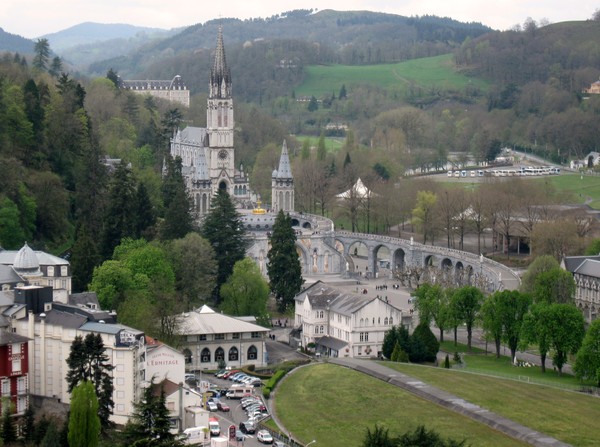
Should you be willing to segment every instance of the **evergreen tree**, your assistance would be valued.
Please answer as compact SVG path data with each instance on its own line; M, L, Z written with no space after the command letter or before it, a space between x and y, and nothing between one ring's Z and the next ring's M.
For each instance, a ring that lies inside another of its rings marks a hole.
M74 292L81 292L87 290L87 286L91 282L94 268L100 264L101 260L98 250L96 239L93 233L88 230L87 226L84 224L77 230L75 242L71 250L72 280L72 287Z
M268 273L271 291L275 294L275 298L279 311L284 312L293 305L293 300L295 296L301 289L303 282L301 264L296 249L296 235L292 227L291 217L280 209L273 226L273 230L271 238L271 247L268 253Z
M62 447L61 438L61 433L59 433L56 423L48 423L46 427L45 433L39 444L42 447Z
M117 72L114 71L112 67L107 71L106 78L107 78L112 81L116 88L119 88L119 78Z
M50 75L57 78L62 71L63 67L61 58L57 56L55 56L52 60L52 62L48 72Z
M152 239L148 233L152 231L152 227L156 224L156 215L146 187L144 183L140 182L137 187L135 204L134 223L134 237L139 238L143 237L146 239Z
M321 133L318 141L317 148L317 160L320 161L324 161L326 157L327 154L325 142L325 137L324 133Z
M338 94L338 99L344 99L347 97L347 93L346 89L345 84L343 84L340 89L339 96Z
M40 70L46 70L50 53L50 48L48 40L49 39L43 38L37 40L34 47L34 51L35 55L32 63L34 67Z
M84 380L75 387L72 391L72 397L70 407L68 438L69 447L94 447L98 446L101 425L98 413L99 407L98 399L94 390L94 386L90 381Z
M104 225L102 237L102 247L101 251L104 258L110 258L115 247L118 246L123 238L134 236L135 214L135 183L130 168L122 161L117 167L115 171L109 188L108 203L104 216Z
M21 425L21 436L24 441L33 441L35 433L35 416L33 407L30 403L25 411Z
M227 280L233 271L233 268L236 262L244 258L248 242L246 238L246 234L241 220L229 195L225 190L219 189L217 193L213 198L211 202L211 209L204 221L201 231L203 237L209 241L214 250L218 266L216 284L215 288L213 292L213 298L217 304L220 300L219 292L221 287Z
M163 387L160 385L160 394L157 393L157 387L154 383L153 377L149 386L144 389L142 398L138 403L134 403L134 412L124 431L124 435L127 445L139 447L145 446L160 447L174 447L182 445L181 441L176 440L174 436L170 431L170 416L165 404L166 399Z
M112 413L114 405L112 397L114 387L112 377L110 373L114 368L105 352L102 336L100 334L88 333L84 339L80 336L75 337L73 341L67 363L69 370L66 377L68 386L68 391L71 393L78 384L84 381L89 381L93 383L95 391L99 404L98 414L100 418L101 424L103 430L110 428L112 424L109 418Z
M311 96L310 100L308 104L307 109L310 113L311 112L318 110L318 102L315 96Z
M194 226L193 205L186 189L185 182L182 172L182 162L180 157L173 159L169 157L166 161L167 163L167 174L163 182L162 189L163 200L165 211L164 219L161 230L161 239L165 240L180 239L192 231Z
M3 406L2 421L2 427L1 438L5 445L10 445L17 441L17 434L16 429L12 415L13 411L12 405L9 400L8 404L1 402Z
M421 323L416 327L411 336L411 353L410 360L414 362L424 361L429 362L434 362L439 350L439 342L431 330L428 324Z

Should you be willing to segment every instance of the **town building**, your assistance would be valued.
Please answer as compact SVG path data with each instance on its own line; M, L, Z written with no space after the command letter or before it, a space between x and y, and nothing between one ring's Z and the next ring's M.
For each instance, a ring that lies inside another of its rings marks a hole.
M163 391L165 396L165 405L168 410L171 423L171 432L177 433L189 428L201 426L208 427L208 421L210 412L203 408L203 396L183 383L177 383L171 380L166 379L153 383L153 395L158 397Z
M0 400L3 402L9 401L13 406L14 410L13 414L19 415L23 415L28 407L29 385L29 366L28 345L29 339L15 333L4 331L0 329ZM0 407L0 416L6 407L3 403Z
M599 80L592 83L591 84L589 88L584 88L583 91L584 94L600 94L600 80Z
M402 310L391 305L382 297L367 297L360 294L346 293L318 281L299 293L295 298L295 313L294 326L304 348L313 348L317 354L335 357L368 358L381 357L385 333L395 325L404 324Z
M575 304L582 312L586 323L590 323L597 318L600 311L600 255L595 256L569 256L564 258L562 262L562 267L566 270L573 274L576 286L575 295Z
M5 290L12 288L7 284L26 285L24 284L53 287L54 300L66 303L71 292L71 270L69 262L62 258L47 253L42 251L34 251L26 242L20 250L4 250L0 249L0 266L4 266L0 270L5 272L2 282L2 289ZM17 277L21 277L23 281L18 281ZM12 273L7 269L12 267Z
M171 103L179 104L189 108L190 102L190 92L180 75L176 75L172 80L124 80L118 75L118 85L120 89L127 90L140 95L147 95L165 100Z
M251 364L258 368L267 366L266 335L271 330L239 317L234 317L219 313L204 305L198 310L185 313L181 315L180 324L180 333L184 336L182 347L187 371L215 370L223 366L240 367Z

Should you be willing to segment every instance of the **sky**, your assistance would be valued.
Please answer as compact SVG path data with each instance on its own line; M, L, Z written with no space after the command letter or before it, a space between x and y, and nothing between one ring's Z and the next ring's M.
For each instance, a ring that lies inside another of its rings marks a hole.
M161 0L0 0L0 26L4 31L31 39L63 30L84 22L109 23L123 23L140 26L167 29L189 26L222 17L233 17L241 19L267 17L296 9L331 9L341 11L364 10L409 16L434 15L466 22L479 22L498 30L505 30L522 23L529 17L539 23L543 20L553 23L574 20L588 20L600 6L597 0L579 0L575 3L563 0L453 0L321 0L311 3L304 0L284 0L280 2L269 0L229 0L220 8L208 0L179 0L172 2Z

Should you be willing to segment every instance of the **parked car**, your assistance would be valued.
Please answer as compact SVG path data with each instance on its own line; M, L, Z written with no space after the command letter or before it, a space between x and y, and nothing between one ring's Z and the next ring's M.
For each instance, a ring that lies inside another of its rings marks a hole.
M206 403L206 407L209 411L214 412L218 411L218 408L216 403L209 401Z
M241 422L239 425L239 429L245 434L252 434L256 432L256 424L252 422L248 421L244 421L246 422Z
M222 369L214 373L215 378L216 377L220 377L228 371L226 369Z
M227 379L230 377L230 376L240 372L239 370L231 370L227 372L220 378Z
M280 441L274 441L273 446L274 447L289 447L286 444Z
M226 404L220 401L217 403L218 410L225 412L229 412L230 411L230 407Z
M267 444L272 444L273 442L273 438L269 431L265 430L260 430L257 434L257 440L262 443Z

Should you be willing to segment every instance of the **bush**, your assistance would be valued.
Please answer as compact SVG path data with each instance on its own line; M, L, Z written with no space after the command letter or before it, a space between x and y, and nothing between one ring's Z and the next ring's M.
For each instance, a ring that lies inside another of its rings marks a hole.
M446 354L444 364L444 368L449 369L450 367L450 363L449 356L450 355Z
M460 354L457 352L454 353L454 357L453 359L456 364L462 364L462 360Z
M424 361L429 362L435 362L439 348L439 342L427 324L419 324L415 329L411 337L411 351L410 360L414 362Z

